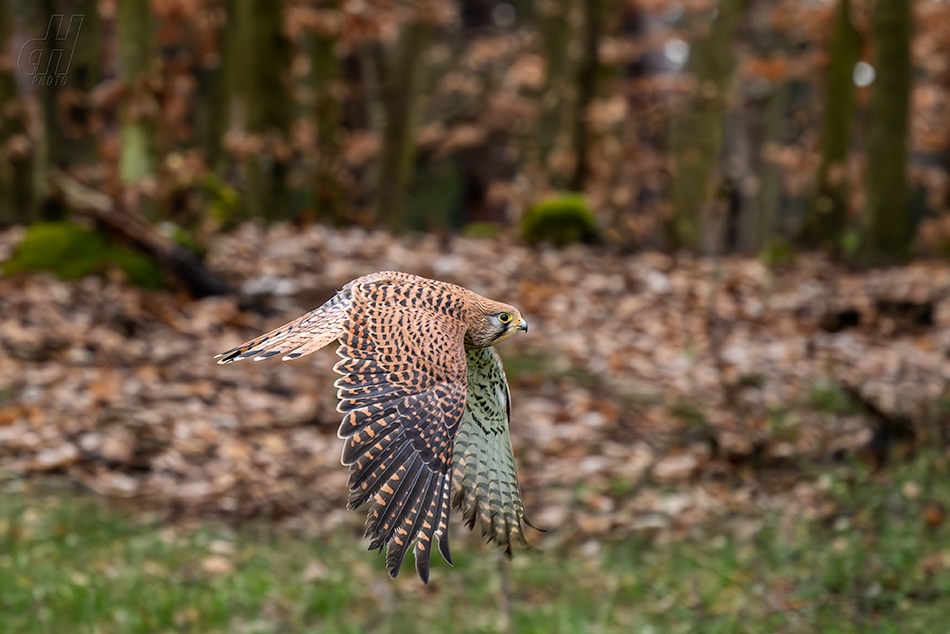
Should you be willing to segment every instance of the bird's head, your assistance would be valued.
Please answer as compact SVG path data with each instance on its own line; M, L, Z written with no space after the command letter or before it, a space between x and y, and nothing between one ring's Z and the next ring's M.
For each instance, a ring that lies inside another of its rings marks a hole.
M468 325L464 341L467 346L479 348L493 346L508 338L519 331L528 331L528 325L518 309L510 305L475 296L477 300L470 303Z

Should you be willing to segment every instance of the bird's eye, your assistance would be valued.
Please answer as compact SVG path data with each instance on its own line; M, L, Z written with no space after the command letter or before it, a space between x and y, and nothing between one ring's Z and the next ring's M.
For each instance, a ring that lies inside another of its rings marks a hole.
M498 315L499 321L504 324L511 322L513 318L512 314L507 312L503 312Z

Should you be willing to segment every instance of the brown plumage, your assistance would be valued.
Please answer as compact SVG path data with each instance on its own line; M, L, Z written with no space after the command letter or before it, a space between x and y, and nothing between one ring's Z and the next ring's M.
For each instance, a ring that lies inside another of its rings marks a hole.
M405 554L413 543L418 574L427 583L432 546L436 543L449 564L448 524L453 478L456 490L454 502L471 528L478 518L485 536L510 550L513 537L523 542L522 521L528 525L516 476L508 429L510 407L508 387L500 359L491 347L528 326L516 308L480 296L462 287L400 272L379 272L353 280L322 306L277 329L220 355L220 363L282 355L284 361L306 355L338 339L340 361L336 364L339 411L344 414L338 435L346 440L341 461L351 467L349 509L371 502L365 527L371 549L388 549L387 563L392 577L397 575Z

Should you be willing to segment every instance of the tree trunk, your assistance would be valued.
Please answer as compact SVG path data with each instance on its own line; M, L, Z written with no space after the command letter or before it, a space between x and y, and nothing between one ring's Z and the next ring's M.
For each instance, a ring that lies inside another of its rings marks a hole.
M124 0L118 4L118 31L122 81L126 88L126 96L122 107L120 140L121 154L119 170L122 183L130 183L152 174L156 164L155 119L157 107L151 94L143 87L152 53L152 23L148 0Z
M316 213L319 218L330 221L341 221L344 214L344 203L343 190L337 175L340 165L339 131L342 109L337 85L340 81L340 66L336 51L337 35L317 32L313 36L311 53L312 81L316 97L314 109L317 149L314 186Z
M557 150L574 150L568 137L572 127L571 106L575 101L573 92L579 85L571 79L571 62L569 54L571 43L571 2L567 0L539 0L535 6L536 14L535 19L547 60L547 74L540 98L540 113L536 139L539 161L555 187L561 188L567 183L568 173L563 170L563 162L557 159Z
M598 76L601 70L598 50L601 36L603 7L602 0L584 0L584 15L583 56L577 70L577 103L575 109L573 144L575 159L575 168L569 189L583 192L588 172L588 159L587 155L588 139L587 111L596 94Z
M415 158L415 131L417 124L419 96L425 80L425 54L434 32L434 26L424 20L424 15L402 25L399 37L394 48L389 51L391 62L386 68L382 83L380 96L383 111L382 138L374 214L374 220L381 220L394 229L404 228L405 222L404 196L413 170Z
M282 29L282 16L281 5L267 0L236 0L229 20L233 20L233 47L230 52L232 64L231 76L237 101L236 110L247 132L258 137L261 149L243 157L244 210L246 215L272 221L286 218L291 215L286 179L290 157L280 150L286 147L292 112L292 103L289 91L291 44Z
M912 76L910 57L911 14L910 0L876 0L874 14L875 65L876 73L869 108L869 123L867 153L865 225L859 258L868 263L885 263L899 261L907 257L912 234L908 210L907 158L908 107Z
M779 236L780 228L780 213L782 198L782 178L784 170L779 164L775 151L780 145L788 102L789 83L783 82L772 86L762 105L761 133L757 149L760 154L759 167L759 179L760 185L757 197L754 240L751 246L755 249L762 249L774 245Z
M673 247L683 247L699 250L705 242L720 242L720 238L704 236L704 224L708 206L721 187L717 166L722 148L725 112L728 106L731 80L733 76L734 56L733 46L743 12L748 0L722 0L708 37L694 44L690 53L689 69L696 78L696 88L684 113L671 123L670 140L674 171L672 178L670 195L675 215L666 225L667 242Z
M0 226L29 222L34 218L33 193L33 143L27 133L25 108L18 95L15 74L16 57L10 55L0 55L0 110L3 114L0 118ZM0 1L0 51L9 52L12 27L8 3Z
M846 165L851 129L855 112L855 87L852 76L854 67L860 56L861 38L851 19L850 0L840 0L836 13L831 36L828 72L821 146L821 160L816 179L816 189L809 204L798 240L805 245L821 245L835 253L839 251L847 220L849 187L846 177Z
M41 34L43 50L43 62L51 61L49 75L42 75L42 69L33 75L33 84L38 86L43 110L45 141L44 153L50 164L65 169L72 165L92 164L99 161L96 135L92 125L91 91L101 80L101 52L102 32L97 0L43 0L34 29Z
M234 81L231 76L236 45L233 41L236 37L235 28L236 17L235 0L224 0L223 5L227 21L216 33L216 55L213 47L198 59L194 71L197 84L194 105L194 122L196 143L203 153L205 162L212 170L223 171L225 160L222 143L228 126Z

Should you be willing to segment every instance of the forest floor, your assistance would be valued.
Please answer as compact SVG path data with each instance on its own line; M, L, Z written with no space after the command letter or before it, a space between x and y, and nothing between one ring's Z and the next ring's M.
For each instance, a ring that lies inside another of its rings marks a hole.
M867 470L835 468L825 472L829 501L839 509L835 519L796 517L766 510L755 534L735 535L710 529L711 538L689 536L663 543L642 532L621 540L604 540L516 553L510 562L471 532L456 532L453 569L436 557L429 585L420 584L409 568L393 582L385 575L383 558L356 547L356 530L307 537L278 529L272 522L254 520L234 525L206 518L168 524L159 512L117 512L98 497L73 493L58 480L32 479L0 493L0 631L13 633L92 632L103 634L199 633L256 634L496 632L550 634L695 632L816 634L929 633L946 631L946 607L950 594L950 533L945 526L931 526L925 519L930 500L950 497L950 472L945 459L930 452L894 466L886 479Z
M35 474L57 473L117 503L186 524L195 517L266 518L298 534L318 539L358 530L363 514L345 511L347 470L340 466L332 347L298 360L216 365L213 356L318 306L349 280L375 270L396 269L450 281L521 308L531 330L500 345L513 394L511 430L528 512L535 524L550 530L528 535L534 546L554 552L575 546L592 557L608 545L648 538L659 544L718 537L743 543L756 538L772 522L819 522L841 527L858 511L842 503L839 483L871 478L885 492L896 486L888 464L945 463L950 417L950 271L942 261L918 261L903 267L857 271L810 254L771 267L755 259L612 253L595 247L531 248L503 239L442 238L426 235L398 238L376 231L246 225L216 240L206 261L237 289L233 295L195 300L180 292L138 290L115 275L65 282L43 274L0 277L0 478L19 486ZM947 533L946 498L931 492L925 482L907 479L894 494L912 506L920 529ZM11 253L23 232L0 233L0 262ZM936 552L926 553L930 567L948 573L950 560Z

